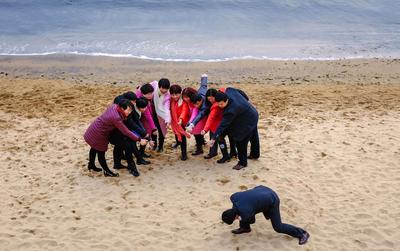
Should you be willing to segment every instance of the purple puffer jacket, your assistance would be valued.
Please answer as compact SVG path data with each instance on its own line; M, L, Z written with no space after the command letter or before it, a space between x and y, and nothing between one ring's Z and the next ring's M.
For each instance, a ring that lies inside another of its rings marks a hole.
M104 152L108 150L109 138L111 131L116 128L124 135L135 141L141 140L124 125L122 116L117 109L118 105L114 104L109 106L106 111L93 122L86 131L84 135L84 139L91 147L98 151Z

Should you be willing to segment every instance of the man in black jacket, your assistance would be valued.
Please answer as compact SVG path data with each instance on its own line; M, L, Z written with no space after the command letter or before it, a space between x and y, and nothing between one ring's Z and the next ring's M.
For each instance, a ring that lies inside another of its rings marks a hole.
M236 170L239 170L247 166L247 147L250 140L251 144L251 149L249 158L256 159L260 157L260 149L258 132L257 128L258 120L258 112L248 100L247 95L241 90L233 88L226 88L225 92L219 91L215 96L215 101L218 102L219 107L223 109L223 118L212 139L210 142L210 146L212 146L217 138L227 131L229 135L233 138L236 143L239 161L237 165L232 168Z
M151 163L144 159L142 155L139 151L137 147L136 142L131 141L131 140L120 133L119 130L114 130L111 134L109 139L110 143L114 145L113 155L114 163L114 169L122 169L126 167L121 164L121 160L124 156L128 162L132 162L132 153L136 157L138 165L147 165ZM135 109L131 112L124 123L125 123L129 130L133 132L142 138L146 138L146 131L140 121L140 116L135 108L137 99L136 95L132 92L127 92L118 96L114 99L114 103L122 99L127 99L131 101L132 105ZM140 148L145 147L144 145ZM138 177L138 171L137 174Z
M234 193L230 198L233 205L232 209L229 209L223 212L222 217L222 221L230 225L237 219L240 219L240 228L231 231L233 234L239 234L251 232L250 224L255 224L255 215L262 212L267 220L270 219L274 230L279 233L283 233L299 239L299 244L302 245L306 243L310 237L309 233L302 229L293 225L287 224L281 222L280 212L279 208L280 202L278 195L270 188L263 186L259 186L246 191Z

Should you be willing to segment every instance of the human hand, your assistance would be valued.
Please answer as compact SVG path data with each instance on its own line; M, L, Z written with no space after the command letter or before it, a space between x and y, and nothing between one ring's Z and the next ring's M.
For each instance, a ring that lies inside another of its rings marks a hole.
M159 135L158 134L158 131L156 130L155 130L151 133L155 136Z
M145 139L141 139L140 141L140 145L144 146L145 145L147 144L147 140Z
M204 131L203 129L201 132L201 135L205 135L206 133L205 129Z
M153 146L154 148L155 142L151 140L150 142L149 140L149 144L152 148Z

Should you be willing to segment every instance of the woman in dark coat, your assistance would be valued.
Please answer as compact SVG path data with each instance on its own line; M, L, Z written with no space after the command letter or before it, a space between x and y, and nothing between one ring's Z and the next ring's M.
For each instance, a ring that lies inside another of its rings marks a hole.
M124 135L135 141L140 141L141 145L147 143L146 140L142 139L137 135L132 132L125 126L123 122L132 111L131 102L124 99L119 102L119 104L113 104L107 108L107 110L92 123L86 131L84 135L84 139L91 147L89 154L89 158L88 169L98 172L103 171L104 175L114 177L119 175L111 171L108 167L105 158L105 153L108 148L110 133L116 128ZM95 166L95 161L96 153L102 169ZM137 168L130 170L131 174L137 173Z

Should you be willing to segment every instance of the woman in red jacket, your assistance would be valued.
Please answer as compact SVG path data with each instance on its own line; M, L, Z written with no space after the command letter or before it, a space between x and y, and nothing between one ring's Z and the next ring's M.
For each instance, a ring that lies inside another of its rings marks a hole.
M90 146L88 169L98 172L103 171L104 175L114 177L119 175L111 171L108 167L105 158L105 153L108 148L110 134L116 127L124 135L135 141L139 141L143 146L148 142L144 139L142 139L137 135L132 132L124 125L123 120L132 112L131 101L124 99L117 104L113 104L107 108L107 110L93 122L86 131L84 135L84 139ZM139 174L135 166L128 163L128 168L131 174L138 176ZM102 168L97 168L95 165L95 160L97 154L98 160Z
M182 88L178 85L175 84L170 87L171 103L171 109L170 107L171 115L171 127L175 135L177 140L177 144L181 145L181 160L187 160L187 142L186 138L190 138L190 134L185 131L185 126L188 122L190 117L190 113L189 106L187 102L183 100L181 93L182 93Z
M201 133L203 135L210 131L210 138L212 138L214 134L222 120L223 116L223 109L219 107L217 102L215 102L215 98L213 97L217 91L216 89L208 89L206 95L207 100L212 104L210 110L206 123ZM218 142L211 147L209 154L203 158L210 159L217 156L217 145L219 145L223 156L221 159L217 160L217 163L224 163L231 159L228 153L226 141L224 135L217 139Z

